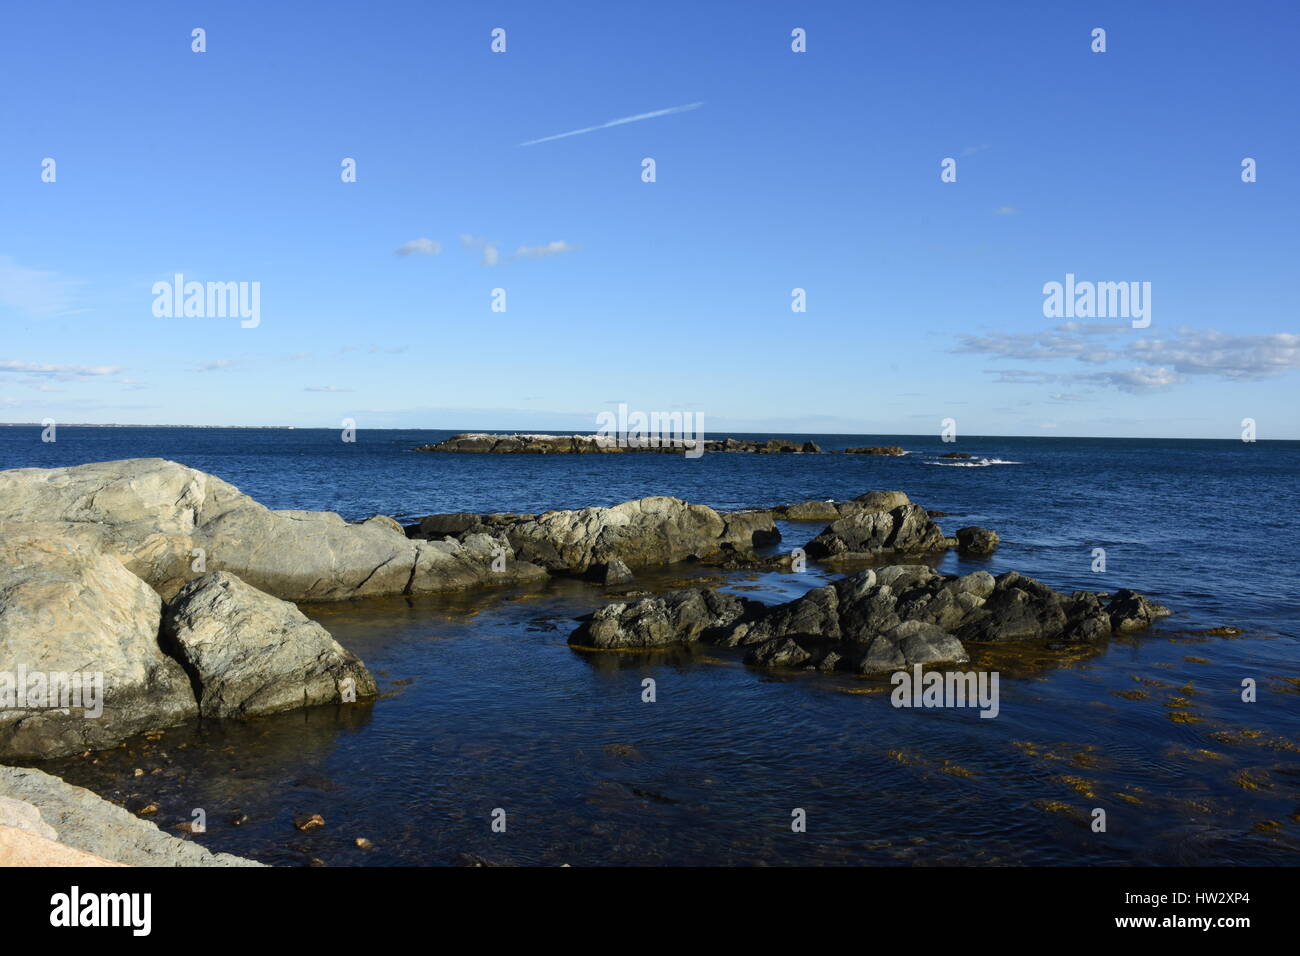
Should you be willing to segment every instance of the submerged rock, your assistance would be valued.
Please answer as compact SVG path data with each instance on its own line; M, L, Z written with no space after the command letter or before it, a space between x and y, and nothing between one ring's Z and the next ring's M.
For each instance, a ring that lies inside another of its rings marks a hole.
M310 620L295 606L259 591L228 572L212 572L187 584L168 605L164 613L162 631L165 643L190 673L198 694L200 714L205 717L245 717L340 701L349 682L354 701L376 696L376 683L360 660L340 646L321 625Z

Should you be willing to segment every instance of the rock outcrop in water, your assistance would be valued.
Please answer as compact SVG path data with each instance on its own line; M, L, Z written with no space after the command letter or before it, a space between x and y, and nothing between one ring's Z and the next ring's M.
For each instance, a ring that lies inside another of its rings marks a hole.
M354 700L375 697L377 690L374 680L359 659L340 646L321 625L310 620L292 604L259 592L228 572L212 572L187 584L165 608L162 625L163 643L184 666L195 686L201 717L249 717L339 701L346 696Z
M871 491L849 501L813 500L775 507L772 511L775 517L786 521L833 522L843 517L866 512L887 511L910 503L908 496L900 491Z
M956 535L959 549L967 554L984 555L993 553L1000 543L1000 536L995 532L978 526L972 526L958 529Z
M766 609L760 603L708 589L684 589L660 596L645 597L630 603L615 603L601 609L571 638L570 642L603 649L639 649L661 647L676 643L687 643L703 639L722 640L730 626L740 621L755 618Z
M901 446L864 446L844 449L846 454L856 454L882 456L902 456L907 453Z
M922 554L957 546L959 539L946 537L927 510L915 504L901 491L872 491L849 501L809 501L768 509L722 512L674 498L658 497L635 500L607 508L598 507L533 514L492 514L454 513L424 516L406 530L412 538L467 541L475 535L500 537L507 541L518 558L557 573L578 574L603 581L602 566L620 560L630 569L694 559L724 566L759 566L765 562L753 558L754 549L780 542L776 521L830 521L830 525L804 547L810 557L830 562L873 559L883 555Z
M866 570L813 590L793 601L768 607L749 600L706 590L685 590L629 602L614 602L594 612L568 639L575 646L608 649L648 648L702 640L726 646L749 648L745 662L758 666L881 673L914 664L957 663L969 660L963 642L1096 642L1116 633L1147 626L1170 611L1131 590L1110 594L1080 591L1067 595L1013 571L994 577L983 570L962 576L946 576L920 565L895 565L876 570Z
M612 506L546 512L541 514L464 514L431 515L421 519L407 534L424 538L448 537L459 543L477 535L500 535L508 542L517 558L556 573L585 574L593 567L620 561L630 570L696 558L707 558L728 550L750 551L757 545L773 544L780 539L770 511L723 512L670 497L647 497Z
M922 554L955 546L958 540L946 537L925 508L912 503L900 492L876 492L845 504L858 506L845 511L804 547L810 557L830 562L866 560L885 554Z
M392 520L350 525L331 513L268 510L222 480L169 461L147 459L52 469L0 471L0 757L47 757L108 747L135 733L168 727L197 716L245 716L340 700L343 681L357 700L374 695L374 682L361 663L281 597L300 599L463 589L480 583L546 578L544 569L514 560L507 542L481 535L450 543L411 541ZM163 598L173 598L164 627Z
M540 569L515 560L507 546L496 571L492 564L502 542L479 539L454 544L412 541L385 521L350 524L333 512L270 510L219 478L163 459L134 459L51 469L21 469L0 472L0 531L14 524L41 524L50 540L80 541L95 551L112 555L166 598L206 570L228 570L263 592L287 600L327 601L364 596L457 591L477 586L535 581L546 577Z
M662 453L682 454L686 450L695 448L693 438L686 436L688 444L637 444L631 441L622 444L612 435L586 435L461 433L440 442L415 448L420 452L447 452L489 454L583 454ZM822 451L813 441L797 442L785 439L769 439L765 440L725 438L721 439L703 439L703 450L709 452L733 452L767 454L796 453L816 454Z
M42 526L6 525L0 531L0 755L51 755L110 746L139 731L175 724L198 714L190 683L180 665L161 651L158 640L162 603L157 593L115 559L74 538L61 538Z

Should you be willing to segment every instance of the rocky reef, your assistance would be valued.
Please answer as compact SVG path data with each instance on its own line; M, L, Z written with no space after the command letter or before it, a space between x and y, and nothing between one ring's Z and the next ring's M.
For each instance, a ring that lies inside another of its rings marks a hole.
M782 539L776 521L831 523L803 547L810 557L826 561L873 560L883 555L919 555L957 547L984 554L997 545L996 533L977 528L962 529L967 538L945 536L926 509L914 503L901 491L871 491L850 501L809 501L779 507L726 512L668 497L644 498L607 507L552 511L539 514L490 514L456 513L429 515L419 519L405 530L413 539L440 540L452 544L483 536L500 540L517 558L556 573L585 576L605 583L606 569L616 561L629 570L691 559L737 567L762 565L753 559L755 549L776 544Z
M845 502L810 501L782 507L724 512L671 497L648 497L611 506L528 514L447 514L426 516L405 529L387 515L352 524L331 512L270 510L215 476L157 458L0 473L0 673L96 674L103 684L99 701L75 700L69 708L27 695L0 710L0 756L49 756L110 746L134 733L170 726L195 717L248 717L300 707L373 698L377 689L365 666L290 602L461 591L479 586L538 583L552 574L576 576L607 585L627 585L639 570L693 559L726 568L787 567L792 557L758 553L780 541L777 520L828 522L804 547L807 555L830 563L932 553L952 546L983 555L998 544L995 532L969 527L948 538L926 510L899 491L874 491ZM83 716L92 703L102 711L92 720Z
M961 576L945 576L924 565L894 565L855 573L782 604L769 606L749 599L706 589L690 589L606 605L589 616L568 638L573 646L603 649L644 649L698 641L748 649L745 662L756 666L855 671L865 675L917 664L960 663L969 659L964 643L1038 642L1071 644L1103 641L1113 634L1145 628L1170 610L1133 591L1060 593L1034 579L1009 571L995 578L984 570Z
M437 443L416 447L415 452L448 452L489 454L561 454L682 453L696 448L694 439L687 437L688 444L626 441L621 443L615 436L591 434L587 435L461 433ZM792 453L821 453L820 447L813 441L797 442L783 439L749 440L727 438L723 439L701 439L704 452L737 452L767 454Z
M789 556L756 556L760 549L780 542L776 520L830 520L806 547L807 555L831 561L933 552L965 542L972 551L996 543L996 535L966 528L958 539L946 537L926 511L898 491L871 492L848 502L807 502L782 508L723 512L670 497L648 497L616 505L531 514L431 514L406 529L385 515L352 524L331 512L270 510L215 476L157 458L0 473L0 673L96 674L102 682L101 713L87 720L88 700L58 708L36 695L0 708L0 756L49 756L110 746L132 734L200 717L247 717L310 705L367 699L377 691L364 665L289 602L462 591L477 586L538 583L552 574L574 575L606 585L626 585L638 570L692 559L739 569L789 561Z
M845 449L844 453L849 454L857 454L895 457L905 455L906 451L901 446L864 446Z

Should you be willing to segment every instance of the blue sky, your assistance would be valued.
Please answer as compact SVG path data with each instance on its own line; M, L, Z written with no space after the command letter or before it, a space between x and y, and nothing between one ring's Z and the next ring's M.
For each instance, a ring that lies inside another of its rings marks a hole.
M1294 4L1166 3L670 3L72 4L8 5L0 18L0 324L0 420L325 426L595 429L595 414L621 401L634 409L702 412L706 429L934 434L949 416L964 434L1238 437L1242 417L1257 420L1259 438L1300 438L1300 331L1296 303L1300 161L1295 60L1300 14ZM1070 273L1082 280L1151 282L1151 326L1045 319L1042 286ZM154 316L152 286L179 273L188 280L260 282L261 322ZM692 103L698 107L525 146L528 141ZM340 182L342 158L356 158L357 183ZM1241 182L1242 158L1258 160L1258 182ZM957 183L939 181L943 158L957 159ZM1090 52L1092 28L1106 28L1107 52ZM792 28L807 30L807 53L790 51ZM192 28L207 30L207 53L191 52ZM793 288L807 290L807 313L790 311ZM492 289L506 289L507 312L490 311ZM655 158L657 182L641 182L642 158ZM506 29L507 52L490 52L495 27ZM56 159L57 181L41 182L43 158Z

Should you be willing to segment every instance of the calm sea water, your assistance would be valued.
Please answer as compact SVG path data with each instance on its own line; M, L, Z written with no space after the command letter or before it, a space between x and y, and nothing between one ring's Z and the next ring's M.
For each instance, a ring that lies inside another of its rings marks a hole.
M990 721L964 711L894 709L881 680L753 671L730 652L707 648L638 655L576 653L564 643L575 618L607 600L599 587L557 580L531 590L304 607L375 671L385 695L370 707L323 708L244 723L198 723L92 757L51 761L41 766L124 803L155 801L164 827L207 812L206 845L280 864L443 864L478 857L496 862L598 864L1293 863L1300 859L1300 601L1296 586L1300 442L964 438L955 446L922 436L810 436L824 448L899 443L911 453L902 458L826 455L475 456L410 452L451 432L362 430L350 445L336 431L60 427L56 443L41 443L37 428L0 428L0 467L54 466L130 457L161 456L222 476L270 507L336 510L349 519L446 511L540 511L669 494L723 509L898 489L951 517L938 519L947 532L974 523L997 529L1003 545L990 560L938 559L943 572L1018 569L1062 590L1134 587L1178 612L1153 630L1084 655L976 650L976 664L1001 672L1001 715ZM641 576L648 587L666 587L703 574L764 601L786 600L834 575L725 574L685 566ZM1003 463L981 467L954 465L937 457L953 449ZM291 826L295 814L321 812L328 825L305 834ZM787 524L783 548L805 543L819 526ZM795 807L807 811L807 833L790 831ZM640 701L645 677L657 681L657 702ZM1204 633L1223 624L1245 629L1232 639ZM1257 702L1240 700L1246 677L1258 683ZM1088 826L1095 808L1107 811L1104 834ZM1106 550L1106 573L1090 570L1097 546ZM506 810L506 833L489 828L496 808Z

